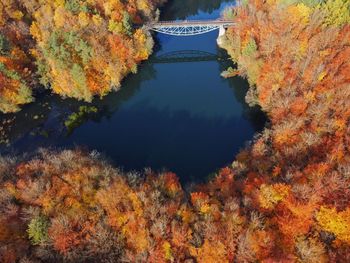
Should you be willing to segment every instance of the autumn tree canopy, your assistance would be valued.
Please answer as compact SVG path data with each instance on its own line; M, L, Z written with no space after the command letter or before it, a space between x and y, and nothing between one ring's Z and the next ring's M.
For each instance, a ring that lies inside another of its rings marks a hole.
M0 157L0 258L5 262L23 261L28 262L88 262L93 260L101 262L199 262L203 263L230 262L350 262L350 125L350 78L350 48L349 0L306 1L268 0L249 0L224 13L237 22L220 41L237 64L238 72L249 80L251 86L247 96L248 103L260 105L270 119L268 127L245 149L238 154L232 165L219 171L215 178L205 184L194 186L188 191L184 191L175 175L171 173L156 174L152 172L125 174L109 165L95 152L87 153L81 150L68 150L57 152L42 150L35 155L15 158ZM82 37L78 31L65 31L65 27L78 26L69 19L79 19L80 9L56 1L43 9L30 5L37 13L36 24L31 28L40 44L33 47L35 58L49 61L45 70L47 79L53 81L55 75L53 68L62 66L66 73L66 79L70 81L69 65L83 69L85 59L91 60L96 47L92 39ZM109 30L125 31L126 38L110 42L117 45L116 50L121 50L125 39L130 39L136 32L130 32L126 24L135 19L133 15L127 16L122 11L119 26L108 22ZM42 27L56 27L55 21L50 14L47 23L43 23L44 16L61 9L66 17L60 30L41 35ZM119 34L107 33L107 37L120 38ZM86 64L86 71L99 69ZM9 52L8 43L4 40L5 52ZM96 5L98 11L105 6ZM105 17L113 17L112 12Z
M0 111L7 113L10 112L18 111L20 105L33 101L32 91L32 87L36 84L34 76L35 71L31 59L29 55L29 51L33 44L30 40L29 27L24 21L24 13L23 9L17 1L9 0L11 1L0 1Z
M78 0L44 1L0 0L0 72L2 80L0 85L0 111L9 112L17 111L19 105L32 101L32 90L38 86L38 82L63 97L70 97L91 102L94 96L102 97L112 90L119 89L122 78L130 72L136 73L138 63L148 58L153 49L153 41L148 31L142 28L142 24L148 21L157 19L156 7L161 4L163 0L152 1L148 0L138 1L134 0L122 1L117 0L103 1L99 0L87 1Z

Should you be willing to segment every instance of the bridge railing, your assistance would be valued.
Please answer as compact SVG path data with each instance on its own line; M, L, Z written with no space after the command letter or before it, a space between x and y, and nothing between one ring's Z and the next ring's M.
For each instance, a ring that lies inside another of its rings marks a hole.
M158 23L172 23L176 24L187 23L204 23L227 22L234 22L231 20L219 19L215 19L213 20L173 20L159 21L155 22Z
M216 20L190 20L176 21L178 20L172 21L160 21L148 24L150 25L148 26L155 27L174 26L211 26L230 25L234 25L235 23L233 21L218 19Z
M207 33L216 30L220 29L220 33L222 28L226 28L234 25L235 23L232 21L230 21L219 19L215 20L196 20L174 21L161 21L148 24L147 27L151 30L161 33L169 35L178 36L192 36Z

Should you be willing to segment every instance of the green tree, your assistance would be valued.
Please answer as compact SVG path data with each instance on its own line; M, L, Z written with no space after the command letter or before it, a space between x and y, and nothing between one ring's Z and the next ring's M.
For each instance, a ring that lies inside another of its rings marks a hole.
M0 55L4 55L7 54L10 49L10 47L9 43L5 37L5 36L0 33Z
M128 12L123 12L123 18L122 22L123 26L124 29L126 34L131 35L133 30L131 17L130 16Z
M36 245L40 245L44 243L48 240L48 231L49 223L48 219L44 216L42 215L38 215L31 220L28 226L27 232L32 244Z
M319 8L324 12L326 16L324 24L327 26L333 25L337 26L341 26L350 22L350 11L349 9L350 5L350 1L348 0L329 0L322 3L324 4L319 5Z

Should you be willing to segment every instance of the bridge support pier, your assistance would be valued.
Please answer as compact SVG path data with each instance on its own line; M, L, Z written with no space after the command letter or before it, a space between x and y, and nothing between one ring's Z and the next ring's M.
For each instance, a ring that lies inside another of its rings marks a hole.
M224 26L220 26L219 29L219 35L217 39L217 43L219 47L220 46L221 47L223 43L223 38L225 37L226 31L225 27Z
M219 37L224 36L226 32L226 30L224 26L220 26L219 29Z

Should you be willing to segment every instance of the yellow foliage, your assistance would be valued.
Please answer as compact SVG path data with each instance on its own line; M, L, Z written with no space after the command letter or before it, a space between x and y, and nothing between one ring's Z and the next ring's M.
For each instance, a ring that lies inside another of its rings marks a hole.
M17 10L15 11L10 14L11 16L11 18L18 20L22 19L22 18L24 15L21 11Z
M54 0L54 3L56 7L62 6L62 8L65 4L65 0Z
M141 202L137 196L134 192L130 192L128 195L128 196L131 201L135 212L137 216L141 216L143 211L142 207L142 203Z
M94 24L97 26L101 25L103 21L102 17L98 15L93 15L92 19Z
M145 226L145 220L140 218L136 221L137 220L131 220L131 216L129 215L130 216L126 216L128 221L122 229L122 232L126 238L129 246L135 249L137 253L143 253L149 249L148 232L147 228Z
M123 26L122 23L118 22L115 21L111 19L112 20L109 20L108 29L111 33L112 32L116 34L120 34L123 30Z
M163 244L163 246L164 256L166 260L173 260L172 252L171 248L171 244L167 241L166 240Z
M335 208L329 208L322 206L319 211L316 215L316 219L321 228L336 235L337 238L342 241L348 244L350 244L350 207L345 210L340 212L337 212Z
M210 210L210 205L208 204L203 204L200 208L200 212L204 214L205 214L209 213L211 209Z
M318 8L324 12L325 12L326 16L324 23L327 26L335 25L336 26L341 26L350 22L350 10L349 12L350 1L348 0L327 0L329 1L324 1Z
M300 44L299 51L297 55L298 59L299 59L303 58L306 54L306 52L308 48L309 45L308 40L307 38L306 38L302 40Z
M309 22L309 18L311 13L312 13L312 9L304 4L302 3L300 3L296 5L290 5L292 6L288 7L288 11L290 15L291 16L289 16L292 21L292 22L297 23L301 22L302 23L305 25Z
M318 81L322 81L327 74L325 71L324 71L320 73L318 77Z
M143 0L138 0L137 3L139 9L146 11L150 10L149 3L147 1Z
M305 93L304 96L306 101L310 103L311 103L315 102L316 98L316 93L313 91L309 91Z
M79 22L79 23L82 27L86 27L89 23L89 16L84 12L80 12L78 16Z
M31 35L39 41L43 40L42 39L42 37L40 29L37 23L38 22L33 22L30 28L30 31ZM38 53L37 50L35 50L36 54ZM33 50L34 52L34 49Z
M260 206L266 209L270 209L274 208L276 204L284 199L289 194L290 190L290 186L282 184L278 184L270 185L263 184L260 188L258 199L259 199Z
M64 8L65 7L58 7L55 12L54 16L54 20L56 27L61 28L59 27L63 27L66 21L65 22L66 18L66 12Z

